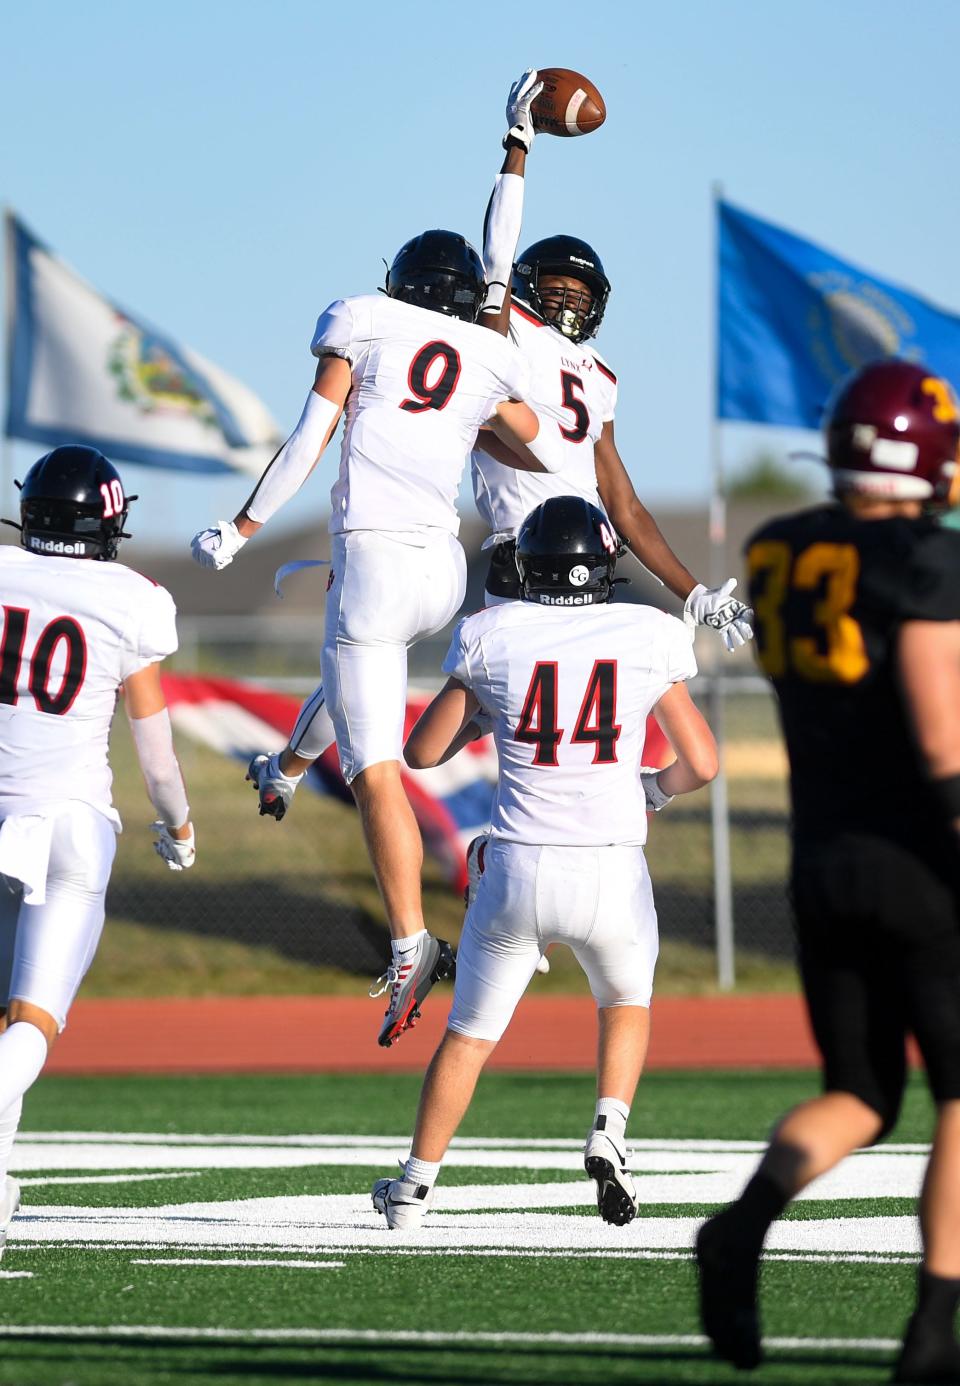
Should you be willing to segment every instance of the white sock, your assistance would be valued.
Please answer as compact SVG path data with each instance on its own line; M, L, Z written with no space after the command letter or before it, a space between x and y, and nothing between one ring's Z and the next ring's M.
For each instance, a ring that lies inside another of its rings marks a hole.
M440 1168L440 1162L429 1162L410 1156L407 1160L404 1167L404 1179L414 1184L432 1187L438 1176Z
M271 758L271 764L267 767L272 776L293 784L297 784L303 777L304 772L294 775L288 775L281 769L280 762L280 753Z
M596 1105L594 1124L595 1129L603 1130L614 1139L618 1138L622 1141L625 1137L625 1126L630 1113L630 1107L617 1099L609 1098L600 1098Z
M0 1036L0 1112L4 1113L16 1099L21 1098L34 1082L45 1064L47 1056L47 1044L42 1032L34 1025L24 1021L12 1023Z
M15 1099L4 1111L0 1112L0 1183L7 1173L11 1152L20 1121L22 1106L22 1096Z
M404 954L417 950L428 935L425 928L413 935L396 939L392 939L391 944L393 959L397 960Z

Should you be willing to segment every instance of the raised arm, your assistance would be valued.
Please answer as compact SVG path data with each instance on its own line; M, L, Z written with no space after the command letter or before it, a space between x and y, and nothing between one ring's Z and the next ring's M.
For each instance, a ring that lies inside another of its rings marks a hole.
M526 157L532 147L534 132L530 110L533 101L542 88L535 69L526 71L512 86L508 98L506 114L508 129L502 141L506 154L487 207L484 222L483 258L487 283L487 291L478 322L504 336L508 335L512 272L521 230Z
M719 633L727 649L731 651L752 638L752 610L731 595L737 580L729 579L717 589L709 589L695 578L671 549L650 513L639 499L616 446L613 422L607 421L595 448L595 462L599 493L605 509L619 535L642 564L684 602L684 620L691 625L705 625Z
M960 643L960 621L908 621L901 627L897 651L899 674L907 708L918 748L933 786L939 796L945 817L960 832Z
M339 355L321 355L313 384L296 428L266 468L248 500L232 521L220 521L217 526L200 531L192 542L193 557L203 566L220 570L229 564L246 541L288 500L299 490L319 460L337 424L352 383L350 363Z

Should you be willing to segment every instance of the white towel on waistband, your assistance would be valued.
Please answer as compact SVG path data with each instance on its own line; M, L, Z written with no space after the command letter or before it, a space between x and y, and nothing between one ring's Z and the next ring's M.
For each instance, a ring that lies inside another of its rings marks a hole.
M23 884L24 903L41 906L46 900L46 882L54 821L54 817L40 814L14 814L6 818L0 826L0 874Z

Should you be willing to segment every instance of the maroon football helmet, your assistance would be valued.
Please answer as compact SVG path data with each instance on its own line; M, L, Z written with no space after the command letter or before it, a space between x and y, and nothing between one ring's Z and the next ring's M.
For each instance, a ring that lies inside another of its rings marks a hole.
M919 499L944 507L960 501L960 410L951 385L922 366L894 357L871 362L841 382L828 406L824 426L834 493L854 492L893 499Z

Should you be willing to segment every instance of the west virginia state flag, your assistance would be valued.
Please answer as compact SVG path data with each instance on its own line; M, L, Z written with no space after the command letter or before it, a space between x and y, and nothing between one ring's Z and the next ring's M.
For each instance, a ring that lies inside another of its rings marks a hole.
M101 295L47 248L14 215L6 215L8 332L8 379L6 436L51 446L74 442L96 446L112 459L198 472L244 471L258 476L283 439L276 424L257 396L224 371Z
M816 245L724 202L719 203L719 319L717 418L817 429L832 389L847 373L878 357L895 355L925 364L960 388L960 317L841 259Z

